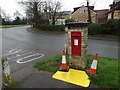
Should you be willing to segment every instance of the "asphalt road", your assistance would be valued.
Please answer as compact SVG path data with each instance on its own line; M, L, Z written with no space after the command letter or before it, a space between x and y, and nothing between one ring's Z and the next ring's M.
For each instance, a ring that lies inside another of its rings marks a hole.
M31 26L22 26L24 27L7 28L3 29L2 32L2 52L3 56L8 56L11 69L11 73L16 73L17 76L21 76L18 74L23 73L21 74L25 74L21 70L21 73L20 71L20 70L26 68L24 67L29 67L33 65L35 65L33 64L39 61L37 60L41 60L50 57L54 56L56 54L60 54L64 47L64 45L67 41L67 34L52 34L42 33L40 34L28 32L26 29ZM118 47L118 42L114 41L99 40L95 40L89 39L88 42L88 54L93 54L94 56L97 52L98 53L100 57L101 56L114 58L118 58L118 50L120 47ZM29 71L26 74L26 75L30 74ZM28 69L27 69L26 70L30 70Z
M67 41L67 34L47 34L43 33L39 34L28 32L26 29L30 26L22 26L24 27L7 28L2 30L2 51L3 55L9 54L12 53L12 50L15 51L14 49L16 49L16 51L24 51L26 53L32 52L32 54L40 53L45 55L43 56L45 57L41 57L43 58L50 57L56 54L61 53L64 47L64 45ZM95 40L89 39L88 42L88 54L93 54L94 56L97 52L99 55L100 56L115 58L118 58L118 42L102 40ZM12 64L15 62L12 61L10 62L13 62ZM18 66L20 65L18 64L17 64ZM15 64L16 67L16 62ZM32 63L31 61L30 63Z

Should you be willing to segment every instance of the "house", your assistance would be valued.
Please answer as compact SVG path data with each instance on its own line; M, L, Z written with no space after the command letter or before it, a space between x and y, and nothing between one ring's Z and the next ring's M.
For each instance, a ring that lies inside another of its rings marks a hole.
M59 18L62 19L69 19L72 12L70 11L62 11L64 12L60 12L60 14Z
M61 12L57 12L56 14L56 18L55 25L65 25L66 18L61 17L64 16L71 14L71 11L63 11ZM53 20L49 19L49 24L52 25L52 21Z
M109 5L110 7L110 9L108 13L107 12L108 16L108 20L111 19L112 19L112 13L115 13L113 15L113 19L120 19L120 0L114 0L113 3L114 4Z
M82 6L80 7L75 7L73 12L70 14L66 15L62 15L61 18L68 19L72 19L78 22L88 22L88 10L87 6ZM88 6L90 7L91 17L92 22L95 23L96 21L96 12L94 10L94 6Z
M107 21L107 16L108 18L107 13L109 10L110 9L104 9L102 10L95 10L96 14L96 23L106 23Z
M58 19L55 21L55 25L65 25L65 19ZM50 18L49 23L51 26L52 24L52 20Z

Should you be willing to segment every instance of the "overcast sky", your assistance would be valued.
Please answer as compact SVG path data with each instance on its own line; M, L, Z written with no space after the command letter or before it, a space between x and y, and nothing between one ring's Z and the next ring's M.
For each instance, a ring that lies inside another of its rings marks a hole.
M13 13L17 10L24 16L25 16L24 11L25 13L24 8L17 4L18 1L20 1L22 0L0 0L0 6L4 11L5 9L5 12L11 16L13 16ZM63 4L62 10L70 11L68 10L73 11L74 6L75 7L78 7L82 5L86 5L86 0L62 0L62 4ZM109 9L109 5L113 2L113 0L90 0L90 5L93 5L95 1L96 1L95 6L94 4L95 8L93 9L97 10L104 9ZM28 0L23 0L23 1L27 1Z

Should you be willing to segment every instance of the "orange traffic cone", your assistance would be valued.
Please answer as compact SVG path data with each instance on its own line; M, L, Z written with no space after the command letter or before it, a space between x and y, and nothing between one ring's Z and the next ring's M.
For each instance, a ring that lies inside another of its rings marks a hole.
M62 64L59 70L60 71L68 72L69 71L69 67L67 66L65 53L63 50L62 55Z
M90 71L87 71L89 74L96 75L97 64L98 58L98 54L95 55L97 56L95 56L90 69L88 70Z

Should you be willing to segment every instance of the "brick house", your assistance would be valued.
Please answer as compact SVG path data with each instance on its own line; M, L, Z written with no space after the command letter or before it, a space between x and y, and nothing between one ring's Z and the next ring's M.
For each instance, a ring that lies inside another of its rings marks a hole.
M109 10L110 9L104 9L102 10L95 10L96 14L96 23L106 23L107 21L107 16L108 18L107 13Z
M116 19L120 19L120 0L114 0L114 3L113 1L114 5L114 14L113 18ZM113 4L111 4L110 6L109 4L110 8L110 9L108 13L107 12L108 16L108 20L112 18L111 17L113 9Z
M87 6L82 6L80 7L75 7L74 10L71 14L67 15L63 15L60 17L67 19L72 19L76 21L83 22L87 22L88 20L88 10ZM94 6L88 6L90 7L91 17L92 22L95 23L96 21L96 12L94 10Z

